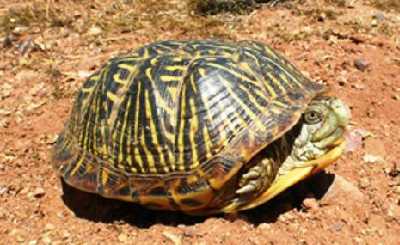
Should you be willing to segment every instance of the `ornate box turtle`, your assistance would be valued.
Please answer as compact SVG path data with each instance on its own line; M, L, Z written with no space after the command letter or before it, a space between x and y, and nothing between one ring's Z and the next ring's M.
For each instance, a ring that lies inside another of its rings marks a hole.
M97 193L105 197L134 202L155 209L179 210L191 214L201 214L219 212L232 212L251 208L264 203L295 183L320 170L336 160L343 153L345 142L343 134L350 119L350 110L341 100L327 95L324 86L309 80L284 58L269 47L253 41L243 41L234 43L206 40L190 41L163 41L147 45L125 56L112 59L98 71L89 77L78 93L71 115L54 148L53 164L59 175L70 185L84 191Z

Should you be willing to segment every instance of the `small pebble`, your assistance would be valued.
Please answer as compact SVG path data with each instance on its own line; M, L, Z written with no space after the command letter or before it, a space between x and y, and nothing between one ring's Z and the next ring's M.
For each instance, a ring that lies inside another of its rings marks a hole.
M21 243L25 241L25 239L21 236L17 236L16 239L16 241Z
M269 230L271 228L271 224L266 223L262 223L258 225L258 229L265 230Z
M366 178L361 178L359 184L360 188L365 189L369 187L370 185L370 183L368 179Z
M384 161L383 157L379 156L380 155L365 154L363 157L363 161L367 163L377 163L384 162Z
M384 14L381 12L379 12L375 14L374 13L373 18L379 21L383 21L385 18Z
M45 226L45 231L50 231L55 229L55 226L53 224L49 223L48 222Z
M39 187L37 188L32 192L29 192L28 195L29 198L42 198L45 194L45 190L42 188Z
M9 191L9 187L4 186L0 186L0 195L2 195L8 192Z
M118 239L119 241L124 243L128 241L128 235L125 233L121 233L120 235L119 233Z
M45 244L52 244L52 242L53 242L51 238L46 234L43 238L42 236L42 242Z
M396 205L390 204L387 210L387 215L390 219L395 220L399 218L400 218L400 207Z
M30 27L24 26L16 26L13 31L13 34L20 35L25 33L28 32L29 28Z
M181 245L182 243L182 236L178 234L176 234L166 231L165 230L162 234L163 236L172 241L174 245Z
M398 94L394 94L393 96L392 94L392 99L397 100L395 101L400 101L400 95Z
M366 85L361 83L355 83L351 85L351 87L357 89L362 90L366 88Z
M366 60L362 58L359 58L354 60L354 65L357 69L361 71L365 71L369 66L370 64Z
M343 223L339 222L337 223L336 223L332 225L331 224L331 229L337 232L341 231L343 226L344 226Z
M314 198L306 198L305 200L304 198L303 204L304 208L310 210L314 210L318 209L319 205L316 199Z
M65 229L62 233L62 236L65 240L66 239L72 235L67 231Z
M100 27L96 26L93 26L89 29L88 34L91 35L98 35L102 33L102 29Z

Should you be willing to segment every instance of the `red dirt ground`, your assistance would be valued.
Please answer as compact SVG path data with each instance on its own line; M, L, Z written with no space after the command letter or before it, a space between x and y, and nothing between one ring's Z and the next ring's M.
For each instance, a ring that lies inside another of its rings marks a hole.
M108 244L112 243L147 244L399 244L400 236L400 8L396 1L386 0L387 8L378 8L384 0L317 0L287 1L272 8L264 5L247 15L235 16L224 14L214 17L178 15L183 8L178 1L170 1L171 8L154 4L148 13L143 1L126 7L131 1L69 1L40 0L34 1L0 0L1 29L0 70L0 244ZM176 213L151 211L132 204L100 198L62 185L52 169L49 154L56 135L61 129L70 112L74 94L86 77L109 58L155 40L172 39L207 38L222 37L236 40L253 39L269 44L284 54L312 79L326 82L335 94L348 103L352 110L352 135L354 147L325 172L297 185L261 207L232 216L192 217ZM141 15L135 15L136 11L142 11Z

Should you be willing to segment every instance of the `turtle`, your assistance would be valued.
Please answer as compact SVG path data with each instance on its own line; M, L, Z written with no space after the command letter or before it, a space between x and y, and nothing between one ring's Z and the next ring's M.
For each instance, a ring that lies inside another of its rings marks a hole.
M71 113L53 148L52 164L60 178L70 186L86 192L96 193L104 197L136 203L150 209L178 211L194 215L204 215L216 213L232 213L253 208L266 202L296 183L322 170L335 161L345 152L345 132L351 118L350 109L344 101L333 96L327 86L309 79L276 50L261 42L249 40L236 41L216 40L165 40L147 44L113 58L87 78L80 89L73 104Z

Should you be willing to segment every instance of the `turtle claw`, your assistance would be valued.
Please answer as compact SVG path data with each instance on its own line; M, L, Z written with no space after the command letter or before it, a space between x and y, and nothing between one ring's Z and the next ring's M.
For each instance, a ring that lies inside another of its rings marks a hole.
M249 184L247 185L246 185L242 187L236 191L236 194L243 194L255 191L256 190L256 186L254 185Z
M240 180L239 181L239 186L240 188L236 191L236 195L237 194L258 193L259 191L263 190L266 185L267 182L268 184L268 177L269 173L271 170L271 163L268 159L264 159L261 161L255 166L249 169L247 173L243 174Z
M259 177L260 175L260 173L259 172L251 171L251 172L244 174L243 177L245 179L255 179Z

